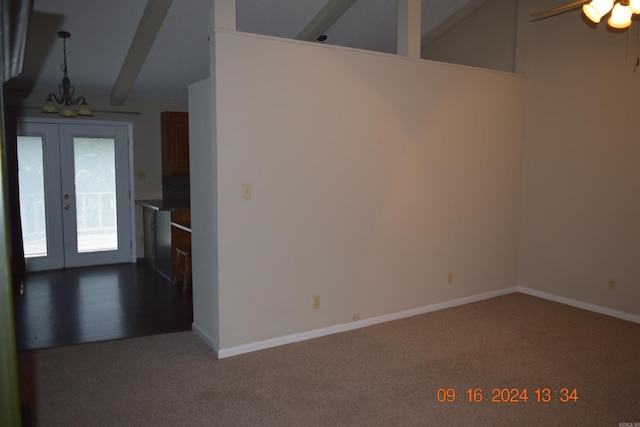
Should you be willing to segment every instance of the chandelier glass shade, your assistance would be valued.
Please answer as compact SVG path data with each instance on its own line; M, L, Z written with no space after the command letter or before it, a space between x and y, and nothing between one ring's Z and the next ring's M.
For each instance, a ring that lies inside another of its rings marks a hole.
M596 24L599 23L604 16L611 12L611 14L607 22L610 27L618 29L623 29L631 26L633 14L640 14L640 0L592 0L587 4L583 5L582 10L586 17Z
M70 37L70 33L64 31L60 31L56 34L63 39L63 54L64 62L62 66L63 76L62 82L58 87L58 94L50 92L42 107L42 113L56 113L64 117L91 116L93 115L84 96L74 97L75 92L75 88L71 83L68 77L66 55L66 39Z

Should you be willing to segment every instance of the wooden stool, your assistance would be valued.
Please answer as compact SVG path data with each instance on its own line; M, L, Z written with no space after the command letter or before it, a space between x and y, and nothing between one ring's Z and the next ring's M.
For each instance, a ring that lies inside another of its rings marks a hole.
M176 286L177 282L178 274L182 275L183 293L189 292L191 285L190 257L189 253L176 247L176 261L175 272L173 278L173 285ZM181 267L181 262L183 262L183 267ZM184 258L184 261L181 261L181 258Z

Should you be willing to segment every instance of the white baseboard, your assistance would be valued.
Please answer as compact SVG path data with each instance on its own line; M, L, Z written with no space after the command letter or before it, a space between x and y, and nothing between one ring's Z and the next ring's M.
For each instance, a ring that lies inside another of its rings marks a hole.
M560 303L582 309L632 322L636 323L640 323L640 316L588 303L552 294L521 286L517 286L515 291L522 293Z
M211 347L216 358L219 358L217 346L215 340L211 337L201 328L195 323L192 323L192 331L210 347Z
M223 349L218 349L216 342L196 324L192 323L192 330L208 345L212 348L215 356L220 359L274 347L321 337L332 334L344 332L391 321L467 304L512 293L518 292L601 314L640 324L640 316L587 303L521 286L518 286L443 302L395 313L375 317L294 334Z
M499 296L516 292L516 288L513 287L457 299L404 311L337 325L294 334L266 340L248 344L222 349L216 351L216 347L212 346L218 358L224 358L292 343L303 341L328 335L357 329L373 325L440 310L483 300ZM194 331L200 335L196 329L194 324Z

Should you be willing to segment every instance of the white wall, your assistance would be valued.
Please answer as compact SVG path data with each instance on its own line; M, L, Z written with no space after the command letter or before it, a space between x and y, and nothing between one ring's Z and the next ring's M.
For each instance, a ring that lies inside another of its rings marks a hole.
M131 98L121 107L110 105L108 96L82 93L87 98L90 108L95 111L94 116L89 120L124 121L133 123L134 199L153 199L162 198L161 140L160 115L161 111L187 111L187 101L174 100L142 99ZM50 118L51 114L41 114L40 109L49 92L34 91L26 98L20 99L19 93L9 93L6 98L10 105L19 106L20 115L26 117L45 117ZM143 228L141 210L137 206L136 211L136 229L137 257L144 257L144 248L141 242ZM139 115L115 113L105 113L100 111L135 112L141 113Z
M638 137L638 118L640 114L640 69L635 73L637 22L628 46L628 33L608 32L604 21L595 29L586 24L579 10L536 22L527 22L530 12L555 6L555 2L521 1L520 71L529 76L528 129L526 142L519 284L536 290L640 316L640 145ZM617 281L617 290L612 292L607 289L610 277Z
M512 75L329 46L236 33L218 32L215 39L215 60L212 64L217 82L217 136L219 263L219 302L219 349L228 348L351 321L354 313L361 313L363 319L514 286L517 279L526 80ZM253 184L253 199L242 200L242 185ZM321 309L312 309L312 295L321 295ZM446 284L449 270L454 274L453 284Z

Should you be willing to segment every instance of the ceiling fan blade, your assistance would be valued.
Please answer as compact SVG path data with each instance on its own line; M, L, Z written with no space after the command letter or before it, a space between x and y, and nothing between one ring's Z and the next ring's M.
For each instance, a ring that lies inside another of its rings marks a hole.
M535 13L530 16L535 17L546 15L554 14L565 10L571 8L576 7L582 4L587 3L591 0L579 0L571 3L560 6L546 10Z

